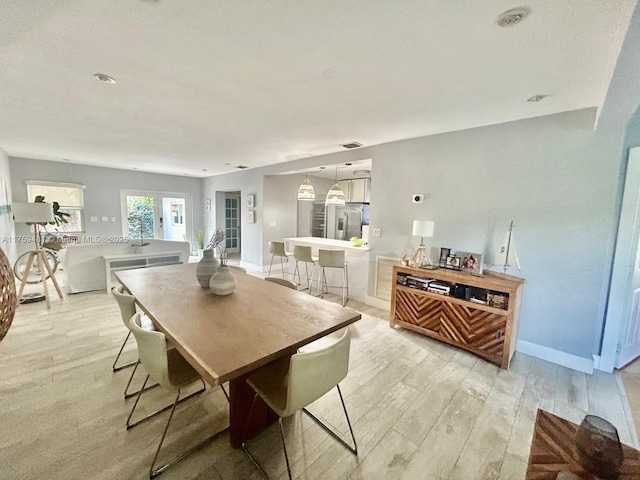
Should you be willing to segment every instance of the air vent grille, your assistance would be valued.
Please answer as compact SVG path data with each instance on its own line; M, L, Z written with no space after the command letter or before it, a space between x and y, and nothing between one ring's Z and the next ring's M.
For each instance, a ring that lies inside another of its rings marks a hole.
M239 165L234 168L241 169L245 169L249 168L248 166L240 165Z

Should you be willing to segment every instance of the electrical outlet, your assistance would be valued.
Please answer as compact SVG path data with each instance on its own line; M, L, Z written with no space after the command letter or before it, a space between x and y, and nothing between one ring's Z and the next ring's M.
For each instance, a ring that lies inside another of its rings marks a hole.
M116 222L116 217L111 217L111 222Z
M105 216L103 216L102 218L101 216L101 221L104 222L108 222L109 220L109 218Z
M380 237L381 235L381 229L379 228L372 228L371 231L372 236L375 237Z
M424 202L424 199L425 195L423 194L414 194L412 197L412 202L418 204L420 204Z
M276 227L276 222L274 221L270 221L269 223L268 221L268 226L271 227Z
M90 222L96 222L98 221L98 217L96 216L91 216L90 218Z

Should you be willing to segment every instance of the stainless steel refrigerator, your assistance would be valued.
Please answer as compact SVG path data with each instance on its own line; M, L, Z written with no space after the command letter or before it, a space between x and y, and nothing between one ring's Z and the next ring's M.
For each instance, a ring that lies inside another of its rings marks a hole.
M362 227L363 223L368 222L368 204L356 203L349 203L342 207L327 207L326 212L326 224L327 228L326 237L341 240L348 240L353 237L362 237Z

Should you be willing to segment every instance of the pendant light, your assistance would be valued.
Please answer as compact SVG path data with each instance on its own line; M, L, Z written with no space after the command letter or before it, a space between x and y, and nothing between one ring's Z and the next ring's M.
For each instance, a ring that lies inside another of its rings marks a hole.
M328 193L326 199L325 206L345 206L345 202L344 193L341 189L337 181L337 166L336 164L335 177L335 183Z
M313 186L310 183L308 179L306 173L304 182L300 186L297 195L297 200L306 201L311 201L315 200L315 194Z

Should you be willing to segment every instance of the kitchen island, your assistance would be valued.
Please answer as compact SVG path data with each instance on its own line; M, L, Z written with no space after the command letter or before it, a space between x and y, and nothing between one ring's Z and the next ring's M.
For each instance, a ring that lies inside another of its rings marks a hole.
M292 252L295 245L312 246L312 256L318 257L318 249L329 250L345 250L345 255L348 266L349 280L349 298L365 303L367 295L369 262L369 250L368 246L355 247L348 241L311 237L296 237L294 238L284 238L286 250ZM342 272L337 269L326 269L327 282L331 293L341 294L342 280ZM312 294L317 294L319 268L316 266L316 273L312 285ZM293 272L295 268L295 260L292 255L289 260L289 272ZM304 273L304 264L300 263L300 270ZM302 284L307 283L303 273ZM311 271L311 264L308 269Z

